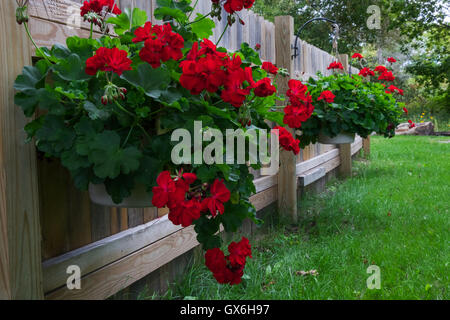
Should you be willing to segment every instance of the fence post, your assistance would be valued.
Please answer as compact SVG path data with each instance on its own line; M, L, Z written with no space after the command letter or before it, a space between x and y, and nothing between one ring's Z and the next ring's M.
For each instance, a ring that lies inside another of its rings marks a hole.
M27 122L20 108L14 105L14 93L13 84L17 75L22 71L23 65L31 65L31 47L23 26L19 26L15 21L16 0L0 1L0 46L2 61L0 65L0 163L1 167L0 178L0 299L43 299L40 233L37 172L35 146L31 143L26 145L23 127Z
M297 187L296 164L296 157L292 152L280 151L280 167L278 175L278 206L279 214L288 218L293 222L297 222ZM275 38L276 60L276 66L287 69L290 75L294 74L293 65L291 45L294 33L294 19L290 16L277 16L275 19ZM278 78L278 91L283 93L287 91L290 77ZM290 133L295 135L295 130L289 129Z
M351 177L352 173L352 161L351 148L351 144L341 144L339 145L340 157L340 163L341 161L339 172L340 170L340 176L344 178ZM337 57L342 64L344 68L343 72L347 74L349 66L348 55L346 54L341 54Z
M363 139L363 143L364 157L367 158L370 156L370 136L366 137L368 138Z

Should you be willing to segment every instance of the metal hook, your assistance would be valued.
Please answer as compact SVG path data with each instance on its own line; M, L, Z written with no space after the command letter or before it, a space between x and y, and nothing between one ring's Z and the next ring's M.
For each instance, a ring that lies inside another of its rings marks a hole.
M291 59L293 59L299 56L298 49L298 45L297 45L300 34L303 29L309 24L314 21L321 20L326 21L332 23L334 36L333 43L333 47L336 46L336 51L337 49L337 41L339 37L339 30L340 30L339 26L336 21L327 18L321 17L315 17L317 18L310 19L299 28L296 34L296 36L293 49L294 51L293 56L292 54Z

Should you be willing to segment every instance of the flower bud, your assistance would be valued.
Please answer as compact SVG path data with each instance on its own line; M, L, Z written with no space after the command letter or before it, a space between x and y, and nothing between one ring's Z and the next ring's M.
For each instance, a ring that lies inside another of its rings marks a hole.
M107 105L108 103L108 97L105 95L101 97L101 102L103 105Z

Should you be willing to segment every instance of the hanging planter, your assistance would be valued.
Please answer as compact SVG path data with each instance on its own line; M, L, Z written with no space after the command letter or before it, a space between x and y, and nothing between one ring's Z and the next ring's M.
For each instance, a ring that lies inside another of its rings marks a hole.
M131 191L131 195L125 198L119 203L115 203L111 197L106 190L105 184L94 184L90 183L89 186L89 195L92 202L99 205L103 206L127 208L140 208L153 207L152 202L152 197L147 191L145 185L141 184L137 184Z
M321 131L318 138L318 142L322 144L342 144L353 143L355 139L355 133L342 132L337 135L333 137L328 136L324 134Z

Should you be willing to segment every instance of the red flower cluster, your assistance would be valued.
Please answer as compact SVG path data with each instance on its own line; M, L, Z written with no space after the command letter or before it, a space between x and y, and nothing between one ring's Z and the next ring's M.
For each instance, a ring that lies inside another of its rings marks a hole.
M144 45L139 54L140 58L144 61L148 63L154 68L160 67L161 61L165 62L171 59L176 60L180 60L183 56L181 49L184 47L184 40L182 36L172 31L172 28L170 24L165 24L164 26L158 25L154 25L150 22L147 22L144 27L140 27L135 30L135 37L133 40L134 43L145 41Z
M108 49L110 48L100 47L96 52L94 56L87 59L85 72L89 75L95 75L99 70L104 71L111 71L121 75L124 71L128 70L132 70L131 66L132 62L128 57L127 51L116 48Z
M392 93L396 91L401 95L403 95L404 91L393 85L390 85L388 88L388 90Z
M359 53L354 53L351 58L354 58L352 59L357 58L360 60L364 57Z
M326 90L322 92L317 100L322 100L324 99L327 103L331 103L334 102L335 95L330 91L328 90Z
M385 71L383 72L382 72L380 76L379 75L378 80L393 81L395 80L395 77L394 77L392 72L390 71Z
M327 70L334 69L339 69L343 70L344 69L342 64L341 63L341 62L334 61L328 66Z
M405 107L403 107L403 110L407 116L408 113L408 109Z
M90 0L88 1L84 1L82 8L81 6L81 11L80 13L83 17L90 12L92 12L100 15L104 9L108 12L118 15L122 13L118 6L114 4L114 0Z
M391 57L390 57L386 60L391 63L391 64L397 62L397 60L395 58Z
M299 80L291 79L288 83L289 88L286 93L289 98L290 104L285 107L284 110L285 115L283 121L283 123L287 124L290 128L300 128L302 122L304 122L310 118L314 110L314 106L312 104L312 99L311 95L307 91L307 86L303 84Z
M216 179L210 189L211 196L206 198L202 202L202 211L205 211L209 209L210 212L213 217L219 212L220 214L224 214L224 203L229 201L230 197L230 192L226 187L222 180Z
M224 7L225 11L231 14L243 10L244 8L249 9L253 6L255 0L226 0ZM212 0L213 3L219 3L219 0Z
M377 72L381 74L388 71L386 67L384 66L378 65L380 66L375 67L374 71Z
M416 127L415 123L413 122L411 121L413 120L408 120L409 126L409 128L413 128Z
M236 107L240 107L253 88L256 96L265 97L272 95L276 92L276 89L271 83L269 78L265 78L255 82L252 77L252 70L249 66L243 70L241 58L237 55L230 57L225 53L217 51L216 47L211 41L204 39L200 45L196 42L188 54L186 59L179 64L183 72L180 78L180 84L194 95L200 94L204 90L211 92L216 92L222 87L221 97L223 101L231 104ZM248 82L248 86L244 87L244 82Z
M209 210L213 218L219 211L220 215L224 213L224 203L230 200L230 191L227 189L222 180L216 179L210 189L211 196L201 200L201 193L194 194L190 193L190 186L197 180L197 176L193 173L185 173L179 176L174 180L171 176L169 171L162 171L157 178L157 186L153 187L153 193L152 204L159 209L166 206L170 209L168 218L176 225L181 225L184 227L191 225L193 221L199 218L201 213Z
M205 255L205 264L212 273L217 281L222 284L229 284L231 285L240 283L243 275L243 270L245 266L247 257L252 258L251 253L251 247L247 238L242 237L241 241L237 243L232 241L228 247L229 255L227 256L218 248L208 250Z
M278 72L278 68L270 62L263 62L262 65L262 69L271 74L276 75Z
M278 133L278 137L280 145L287 151L292 151L296 155L298 154L300 150L299 145L300 141L298 139L294 139L290 132L283 127L279 126L277 126L272 129L274 130L279 130Z
M373 71L369 68L365 67L361 69L359 73L360 76L366 77L370 75L371 76L375 76L374 71Z
M153 194L152 203L155 207L160 208L167 206L170 210L168 218L176 225L181 225L184 227L191 225L194 220L200 218L201 206L199 199L195 198L187 200L186 198L186 194L189 190L189 185L193 183L196 179L196 174L185 173L175 181L172 178L169 171L163 171L158 175L157 182L158 186L153 187Z

